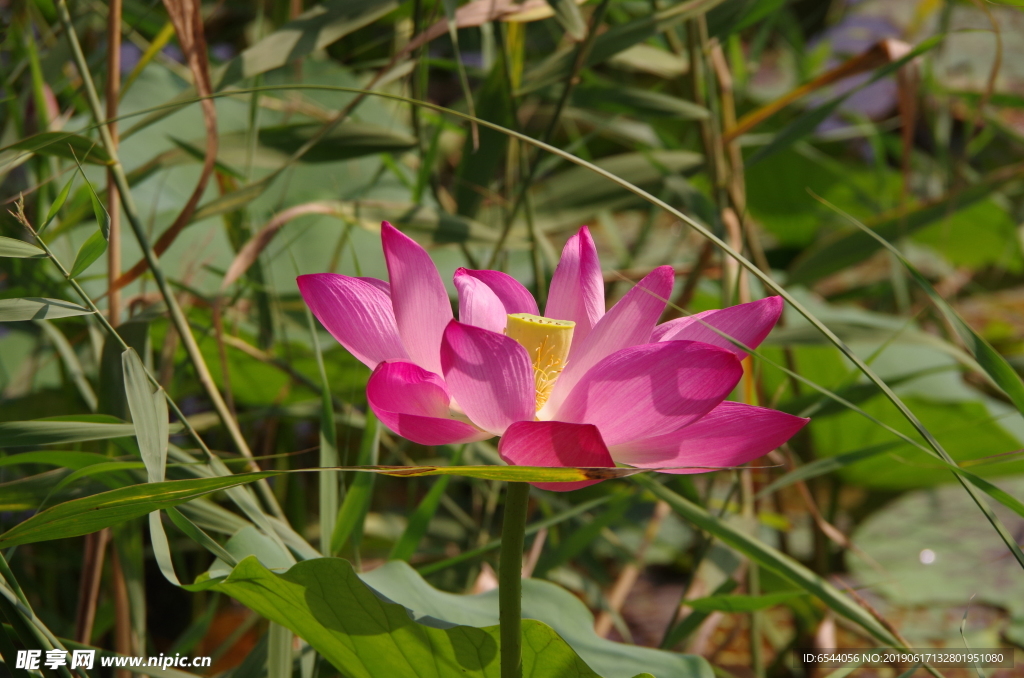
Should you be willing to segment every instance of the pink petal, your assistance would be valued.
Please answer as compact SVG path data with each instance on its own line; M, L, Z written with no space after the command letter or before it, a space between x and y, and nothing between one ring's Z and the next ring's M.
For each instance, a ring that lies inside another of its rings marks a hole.
M535 415L535 390L533 369L526 350L514 340L503 335L456 321L451 321L445 331L441 348L441 364L446 383L461 408L476 425L499 436L511 423L522 420L533 420Z
M697 421L721 402L737 384L742 374L739 358L729 351L698 342L663 342L630 347L617 352L598 363L579 381L558 412L558 420L576 423L589 423L598 426L606 443L610 446L637 439L665 434Z
M375 287L383 292L390 300L391 292L390 284L386 281L369 277L359 277L357 279L365 282Z
M367 399L374 412L383 423L403 437L423 445L440 445L484 440L493 436L463 421L454 418L449 410L450 396L441 377L411 362L386 362L377 367L367 384Z
M604 284L596 247L587 227L583 226L576 235L570 238L566 244L551 281L545 315L550 318L575 321L576 325L573 341L574 347L584 340L604 313Z
M614 466L614 462L596 426L555 421L521 421L510 425L499 441L498 451L502 458L510 464L523 466L604 468ZM601 480L591 481L532 483L535 487L557 491L569 491L595 484Z
M455 273L454 282L459 298L459 321L494 332L503 333L507 323L507 313L504 305L494 291L486 284L475 277L463 273L464 269L460 269Z
M507 314L520 313L539 315L537 303L529 291L513 277L503 272L491 270L474 270L461 268L456 271L456 277L463 276L468 276L478 280L488 286L500 300Z
M745 358L747 353L707 325L715 328L749 348L756 348L770 332L780 317L783 309L783 299L777 295L763 299L718 310L710 310L690 316L669 321L657 327L652 334L652 341L685 340L699 341L725 348Z
M354 356L372 369L384 360L408 360L408 355L399 336L390 298L377 285L364 279L334 274L324 273L298 276L297 282L301 295L313 313L325 328Z
M616 461L634 466L650 468L681 466L698 467L728 467L742 465L779 447L803 427L810 420L774 410L728 401L724 401L704 417L690 425L670 433L641 439L617 445L611 449ZM690 468L664 471L668 473L687 474L707 472L712 469Z
M396 229L387 222L382 222L382 242L391 284L391 296L397 327L407 352L412 361L435 373L440 373L440 362L439 349L444 328L453 317L449 298L441 278L428 253L413 240Z
M620 299L610 311L601 318L584 342L578 344L574 341L567 366L558 378L544 411L544 418L561 419L558 409L581 378L598 362L615 352L628 347L648 343L653 329L664 310L674 282L674 269L669 266L662 266L651 272Z

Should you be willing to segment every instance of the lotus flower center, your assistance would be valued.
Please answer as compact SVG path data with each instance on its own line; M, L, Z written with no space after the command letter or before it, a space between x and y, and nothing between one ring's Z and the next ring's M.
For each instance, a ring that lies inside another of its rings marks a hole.
M566 365L574 331L575 323L571 321L554 319L531 314L519 313L507 315L506 335L522 345L527 351L531 359L534 371L536 395L536 410L539 411L546 403L558 377Z

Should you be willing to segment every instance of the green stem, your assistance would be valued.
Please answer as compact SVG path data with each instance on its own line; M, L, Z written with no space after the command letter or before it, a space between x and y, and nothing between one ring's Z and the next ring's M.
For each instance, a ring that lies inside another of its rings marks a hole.
M522 678L521 598L522 594L521 574L529 491L529 483L511 482L507 484L498 573L499 589L500 653L501 678Z

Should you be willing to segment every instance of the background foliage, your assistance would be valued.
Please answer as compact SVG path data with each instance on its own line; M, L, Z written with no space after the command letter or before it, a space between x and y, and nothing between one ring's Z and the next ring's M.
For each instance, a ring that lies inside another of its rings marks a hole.
M314 323L296 291L295 275L325 271L386 278L378 233L385 218L428 247L447 281L457 267L505 269L543 298L562 243L585 222L596 236L611 300L658 264L678 271L669 318L783 292L788 302L784 319L753 358L736 398L813 418L804 432L748 470L669 478L626 477L567 494L533 491L524 592L526 673L535 676L803 676L822 671L794 659L795 647L1024 645L1022 446L1024 143L1024 16L1014 3L918 0L527 0L353 0L248 2L32 0L1 5L0 226L0 577L0 674L29 675L10 662L17 648L93 646L126 655L211 655L210 676L497 676L497 604L493 588L504 480L513 478L490 442L429 449L395 437L367 412L363 390L369 372ZM442 467L395 475L315 469L355 465ZM518 470L516 479L573 478L575 471Z

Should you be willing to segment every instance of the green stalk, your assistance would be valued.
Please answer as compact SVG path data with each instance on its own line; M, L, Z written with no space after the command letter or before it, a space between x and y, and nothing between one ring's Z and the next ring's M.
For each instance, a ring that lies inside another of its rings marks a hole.
M522 591L521 574L529 491L529 483L511 482L507 486L498 570L499 587L500 657L501 678L522 678L522 648L521 615Z
M104 122L105 114L98 97L96 88L89 71L88 64L77 37L65 0L58 0L57 6L59 17L68 39L74 60L82 78L89 107L94 118L99 124L98 128L103 146L111 159L110 171L120 193L122 205L158 287L167 305L171 319L180 336L199 379L239 451L251 460L253 455L238 425L216 385L183 313L164 274L149 240L135 204L108 125ZM268 508L280 519L286 519L266 480L260 480L257 485ZM249 462L254 470L259 470L254 460Z

